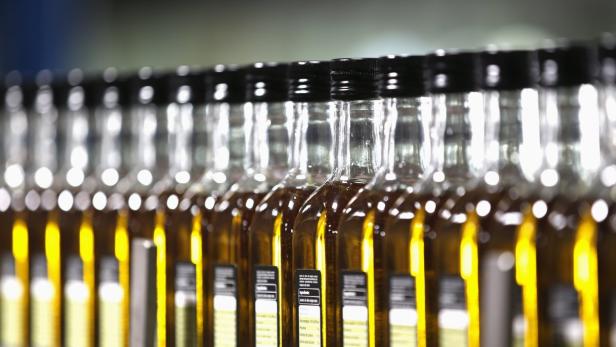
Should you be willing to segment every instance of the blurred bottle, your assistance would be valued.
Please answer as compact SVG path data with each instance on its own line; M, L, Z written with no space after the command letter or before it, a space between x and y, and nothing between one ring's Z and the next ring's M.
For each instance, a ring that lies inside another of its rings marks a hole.
M213 346L251 346L254 340L250 327L254 317L250 315L252 311L249 296L250 282L249 265L250 253L248 230L256 206L270 189L286 175L290 166L291 138L293 125L285 102L288 98L286 78L287 64L278 64L258 63L246 68L246 102L244 106L245 147L244 164L244 173L215 206L211 236L207 252L212 265L212 272L208 284L212 291L213 301L210 314L204 319L213 321Z
M123 148L129 146L126 142L126 128L125 108L128 100L126 81L118 78L116 70L109 67L99 75L90 76L86 83L86 102L92 113L93 140L90 145L93 153L92 164L92 191L90 212L92 216L92 229L94 240L94 272L95 294L96 346L127 346L128 338L129 294L128 228L124 197L117 192L117 184L125 176L128 164Z
M292 249L293 223L302 204L315 188L323 183L332 170L334 125L328 102L330 95L329 62L308 61L292 63L288 69L289 99L293 102L290 119L295 123L292 144L292 167L282 181L278 183L256 208L249 232L250 244L252 255L250 262L254 288L250 289L253 302L255 322L255 345L277 347L293 345L293 296Z
M385 218L394 201L407 189L411 188L422 176L428 161L429 147L427 132L430 108L430 101L425 95L423 56L388 56L379 59L379 94L384 100L383 154L380 168L373 179L352 198L342 213L339 226L339 270L342 274L351 273L361 277L366 286L365 301L359 306L367 312L367 320L361 323L363 332L367 327L367 334L358 334L353 325L342 324L344 346L416 346L416 319L413 280L409 273L407 245L409 232L389 235L384 233ZM342 283L343 299L351 288Z
M325 183L314 192L302 206L295 221L293 240L293 268L295 275L295 302L297 313L295 319L295 343L299 346L340 346L342 342L338 324L344 319L338 303L339 295L338 291L339 275L337 265L338 222L343 209L353 195L372 178L380 164L382 140L382 104L378 98L376 78L376 59L341 59L332 61L330 66L331 94L334 116L337 120L337 130L333 148L336 152L337 161L332 173ZM360 325L367 320L367 313L361 310L352 313L355 317L346 316L346 321L350 323L354 317L359 320L356 334L367 334L367 326ZM365 277L363 283L357 283L356 291L366 287ZM356 280L350 276L349 281Z
M29 337L29 298L28 293L29 283L28 238L23 200L27 154L27 132L28 128L27 109L32 106L33 94L33 85L24 83L19 73L13 72L6 76L6 84L3 84L0 105L2 110L1 121L4 137L0 144L0 155L2 159L2 176L0 176L0 226L1 242L0 268L0 345L17 347L28 345Z

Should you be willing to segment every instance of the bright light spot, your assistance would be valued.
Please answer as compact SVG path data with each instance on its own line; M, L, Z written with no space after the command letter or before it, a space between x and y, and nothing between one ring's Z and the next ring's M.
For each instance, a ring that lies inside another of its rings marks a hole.
M259 173L254 175L254 179L259 182L265 182L266 178L265 175Z
M436 203L433 201L431 200L426 202L425 207L426 212L430 213L434 213L436 209Z
M553 187L558 183L559 179L559 175L557 171L553 169L548 169L544 171L543 171L540 176L541 182L544 186L549 187Z
M58 207L64 211L67 211L71 209L74 201L73 196L69 191L65 190L59 194L58 199Z
M485 182L489 185L494 186L498 184L500 179L499 175L497 172L493 171L489 171L485 174L484 178Z
M132 210L139 210L139 209L141 206L142 200L140 196L136 193L134 193L130 195L128 201L129 208Z
M444 181L445 180L445 176L443 172L442 171L438 171L433 174L433 180L438 183L440 183Z
M49 210L50 210L55 207L56 203L56 194L54 191L50 190L45 190L41 195L41 203L44 209Z
M591 208L591 214L594 219L596 222L600 222L604 221L607 217L609 212L609 209L607 203L603 200L599 200L595 202L594 202Z
M23 184L24 180L24 172L22 166L15 164L13 164L8 166L4 174L4 179L8 186L12 188L16 188Z
M50 187L53 181L53 175L50 169L45 167L41 167L35 172L34 179L36 184L41 188L46 189Z
M609 187L616 185L616 165L612 165L605 168L601 171L601 181L604 186Z
M177 208L179 204L179 200L178 196L173 194L168 197L167 200L166 204L169 209L173 210Z
M9 192L5 189L1 188L0 191L0 211L5 211L10 207L11 199Z
M35 191L30 191L26 194L25 199L25 203L26 207L30 210L36 210L40 206L41 200L39 194Z
M152 173L149 170L143 169L137 173L137 179L139 183L145 186L149 186L152 183L153 179Z
M205 207L208 209L212 209L215 205L216 200L215 198L210 196L210 197L207 198L205 202Z
M476 210L477 214L481 217L483 217L487 216L490 212L491 208L491 204L489 202L485 200L481 200L477 205Z
M71 155L70 160L71 166L75 167L82 168L86 167L88 162L88 155L87 151L85 147L78 147L71 151ZM87 127L87 123L82 126Z
M539 200L533 204L532 209L533 215L537 218L543 218L546 214L548 209L547 205L544 200Z
M104 170L101 174L101 179L104 184L108 186L112 186L116 184L117 183L119 179L119 175L117 170L112 168L109 168Z
M186 171L181 171L175 174L175 179L177 183L181 184L185 184L189 182L190 180L190 173Z
M144 86L139 92L139 97L140 101L146 103L150 102L154 94L154 91L152 87L150 86Z
M74 167L70 169L69 169L66 174L66 179L70 186L77 187L82 184L85 178L85 176L84 172L80 169Z
M226 175L222 172L217 172L213 174L212 179L215 181L213 182L219 183L217 184L224 183L226 180Z
M95 193L92 200L92 203L95 209L99 210L103 210L105 207L107 203L107 199L106 195L102 192L98 191L100 192Z
M510 252L503 252L498 256L497 261L497 265L499 270L503 272L509 271L513 268L515 260L514 255Z
M153 210L157 208L158 204L158 197L154 195L151 195L147 197L145 201L144 206L147 210Z
M254 205L255 201L252 199L248 199L246 202L246 207L251 210Z

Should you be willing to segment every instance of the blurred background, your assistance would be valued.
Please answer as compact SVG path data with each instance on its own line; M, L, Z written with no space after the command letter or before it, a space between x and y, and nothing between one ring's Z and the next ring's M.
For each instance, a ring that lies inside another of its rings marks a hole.
M616 0L341 0L319 1L281 0L60 0L0 0L0 73L12 70L35 71L42 68L63 69L78 66L89 70L110 66L128 69L146 65L164 68L182 64L207 65L218 63L247 63L257 61L288 61L302 59L321 59L338 57L375 56L392 53L422 53L439 48L477 48L492 43L509 44L515 47L535 46L545 39L562 37L579 38L593 37L604 31L616 31Z

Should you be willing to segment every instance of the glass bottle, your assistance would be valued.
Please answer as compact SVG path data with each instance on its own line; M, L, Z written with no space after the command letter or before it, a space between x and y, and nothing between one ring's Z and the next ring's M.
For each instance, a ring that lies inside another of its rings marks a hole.
M154 73L151 68L140 68L136 76L128 77L128 101L127 114L128 136L130 143L127 159L131 166L127 174L118 182L117 190L127 202L127 209L126 213L129 244L129 262L131 258L130 246L133 239L144 239L152 241L157 245L156 275L156 342L158 346L166 346L167 342L166 310L167 306L165 271L166 272L166 254L164 244L165 219L163 210L159 205L159 194L167 182L163 180L168 170L169 127L166 111L167 102L166 85L166 76L159 73Z
M249 267L250 252L248 230L256 206L270 189L286 175L290 165L290 143L292 131L292 122L286 109L287 102L286 64L264 63L258 63L246 68L246 102L244 108L246 145L244 159L244 175L229 190L215 207L211 237L208 251L212 266L212 273L208 284L213 296L212 316L205 318L213 320L213 347L250 345L253 338L250 330L251 322L251 303L249 299L250 278Z
M293 223L302 204L315 189L325 181L333 167L333 140L334 124L329 107L329 62L312 61L290 63L288 74L289 95L292 105L294 127L292 155L293 162L288 174L267 194L256 208L249 232L250 244L252 255L250 262L253 287L251 291L253 301L255 338L254 345L278 347L293 345L293 296L292 249Z
M360 328L348 324L344 317L340 328L344 346L414 346L416 338L413 319L415 303L413 282L409 272L408 259L401 256L398 245L408 242L408 233L400 235L386 235L384 231L385 219L390 208L398 197L422 178L428 162L429 147L427 129L431 102L425 95L423 56L387 56L379 59L379 92L384 104L383 152L381 165L373 179L352 198L342 212L338 228L339 269L344 279L345 273L353 273L361 277L366 286L366 300L357 307L367 312L363 317L353 316Z
M15 346L24 346L28 344L29 334L29 298L27 294L29 284L28 239L23 199L27 153L27 133L28 127L27 108L31 107L33 94L32 86L22 81L21 74L14 72L7 75L6 84L3 83L0 104L2 116L1 120L4 138L0 144L2 161L2 174L0 181L0 232L2 236L0 262L0 331L0 345Z
M537 321L538 331L536 340L538 345L575 345L598 346L597 250L596 243L598 230L586 202L580 199L587 193L600 164L599 109L598 91L594 84L597 77L597 59L595 49L585 44L570 44L538 50L540 68L540 100L541 136L545 150L544 162L539 177L543 190L532 206L532 217L527 215L531 245L537 249L531 260L537 265L529 269L536 274Z
M410 273L415 279L417 315L417 346L467 345L468 316L464 293L464 282L460 274L460 239L459 226L462 220L458 219L453 224L438 220L439 216L448 217L451 202L464 196L467 189L479 179L481 171L483 132L483 104L477 78L477 57L475 53L466 52L452 53L439 51L426 57L427 83L432 102L431 149L430 176L418 186L402 195L390 211L390 216L385 229L387 234L409 234L408 251ZM446 211L444 215L438 212L442 210Z
M129 243L127 225L126 203L123 196L117 192L118 182L126 175L128 162L122 147L129 145L125 138L127 123L124 116L128 97L125 78L119 78L115 69L109 67L100 74L88 77L86 85L86 102L92 113L93 123L92 193L90 207L94 245L94 254L95 310L96 323L95 336L99 347L116 346L128 346L129 291Z
M191 240L199 244L199 237L202 244L201 248L202 270L196 269L197 275L201 274L201 279L197 278L197 292L201 291L202 303L197 302L197 328L202 327L202 338L197 342L207 346L213 346L213 326L212 317L213 299L208 277L212 272L210 253L208 247L213 236L213 223L212 218L216 204L231 185L243 175L245 141L243 104L245 99L244 71L234 66L217 65L206 73L205 82L205 93L206 103L203 115L197 114L194 120L194 136L198 137L193 142L195 163L202 159L204 170L187 191L185 198L192 202L194 216Z
M293 268L295 279L295 343L299 346L338 346L342 343L337 326L342 317L338 303L338 287L339 277L337 262L338 222L343 208L354 195L372 178L380 164L381 150L382 116L381 102L378 98L376 79L376 59L339 59L331 62L330 67L332 110L338 122L336 136L334 141L337 159L334 170L326 182L313 193L302 206L295 221L293 239Z

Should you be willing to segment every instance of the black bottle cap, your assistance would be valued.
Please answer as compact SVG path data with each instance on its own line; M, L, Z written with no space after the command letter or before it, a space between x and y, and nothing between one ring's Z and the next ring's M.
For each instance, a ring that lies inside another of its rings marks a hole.
M246 101L251 102L283 102L288 100L288 95L287 74L288 64L284 63L263 63L259 62L252 65L246 68L246 73L245 77L246 85Z
M538 70L536 53L528 50L511 50L509 51L489 50L480 53L480 76L481 88L485 90L516 90L534 87L538 84Z
M324 102L330 100L330 61L299 61L290 64L288 70L288 90L289 100L296 102Z
M241 103L245 102L246 93L244 77L245 71L237 66L235 65L217 65L205 73L205 94L206 102L211 103L219 102L232 103Z
M425 57L416 55L403 56L389 55L380 58L378 63L379 79L379 95L382 97L418 97L426 94L426 86L424 78L425 64Z
M478 55L473 52L460 52L450 53L440 50L426 57L426 67L428 89L430 93L436 94L445 93L462 93L475 91L479 89L478 66Z
M539 61L540 73L540 85L544 87L569 87L589 83L596 83L598 76L598 66L597 51L595 47L584 43L570 43L564 45L541 49L537 51Z
M53 102L58 107L66 107L70 104L85 104L85 93L83 89L84 79L83 71L79 69L74 69L65 74L57 74L51 78L53 78L51 84L53 95ZM81 88L81 93L70 95L74 88Z
M197 70L185 65L177 68L175 72L170 73L166 76L168 99L170 102L181 103L205 103L205 78L204 71Z
M143 67L134 75L128 77L128 86L129 104L148 104L163 105L168 102L167 84L165 75L154 71L149 67Z
M350 58L334 59L330 65L330 76L331 84L330 95L332 100L343 100L347 101L356 100L365 100L378 98L378 79L377 66L378 60L374 58L352 59Z
M115 68L110 67L99 73L87 76L84 84L86 92L86 105L89 107L96 107L101 105L107 107L113 107L117 105L123 105L127 104L128 94L126 83L126 79L121 78Z
M612 34L604 34L601 38L599 46L599 51L600 69L601 67L600 75L601 81L606 84L616 84L616 36Z

